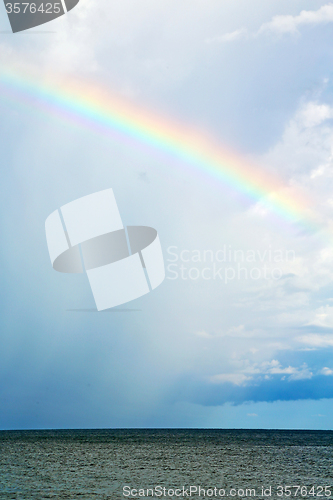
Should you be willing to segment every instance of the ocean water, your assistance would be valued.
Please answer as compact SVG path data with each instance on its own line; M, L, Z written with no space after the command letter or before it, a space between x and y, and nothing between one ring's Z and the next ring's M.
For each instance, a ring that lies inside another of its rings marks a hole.
M137 498L237 498L289 498L333 499L333 431L218 430L108 430L0 431L0 499L39 500L45 499L64 500L95 500Z

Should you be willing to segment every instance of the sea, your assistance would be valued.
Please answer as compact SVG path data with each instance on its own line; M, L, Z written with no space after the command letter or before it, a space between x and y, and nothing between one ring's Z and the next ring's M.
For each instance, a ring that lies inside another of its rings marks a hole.
M294 498L333 499L333 431L279 430L176 429L126 429L106 430L62 430L0 431L0 500L42 500L46 499L61 500L123 500L127 498L158 498L162 499L191 498L224 498L289 499Z

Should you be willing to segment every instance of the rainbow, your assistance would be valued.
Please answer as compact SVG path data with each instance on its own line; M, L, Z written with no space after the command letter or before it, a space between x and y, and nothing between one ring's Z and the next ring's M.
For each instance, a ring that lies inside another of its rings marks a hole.
M264 207L291 223L300 222L313 232L318 230L311 217L313 204L300 193L295 191L278 177L251 163L240 156L222 147L206 135L187 126L149 112L99 87L67 78L61 80L55 77L42 80L30 71L0 71L0 92L8 98L17 102L36 107L46 112L104 135L111 135L129 140L134 147L143 145L177 159L190 167L211 176L215 180L224 183L228 188L243 194L254 203L260 202Z

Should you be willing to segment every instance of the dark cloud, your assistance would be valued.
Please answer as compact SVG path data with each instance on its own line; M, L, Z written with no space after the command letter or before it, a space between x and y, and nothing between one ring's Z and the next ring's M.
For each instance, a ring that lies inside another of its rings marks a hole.
M315 400L326 398L333 398L333 376L327 376L321 375L315 376L310 379L298 380L292 380L284 379L280 376L272 376L268 380L256 378L248 385L238 386L228 382L220 384L208 382L196 382L184 381L178 391L178 398L189 402L206 406L219 406L227 403L231 403L237 405L247 402L255 402L292 401L310 399Z

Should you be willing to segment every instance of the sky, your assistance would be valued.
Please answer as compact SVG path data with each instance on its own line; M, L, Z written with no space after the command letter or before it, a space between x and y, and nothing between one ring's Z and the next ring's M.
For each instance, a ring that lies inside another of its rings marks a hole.
M0 429L165 427L316 429L332 429L333 399L333 228L333 82L332 78L333 4L315 0L154 0L82 1L65 16L25 32L12 34L4 6L0 5L0 142L2 173L1 190ZM45 235L45 220L55 209L80 197L112 187L125 225L148 225L158 230L166 267L166 280L152 292L124 306L102 312L92 311L95 305L86 275L58 274L51 266ZM147 113L155 118L156 127L168 122L174 130L191 130L191 135L235 156L249 177L234 185L213 174L210 169L145 141L79 123L39 105L42 95L12 92L1 77L10 72L25 81L52 82L54 88L68 89L72 81L85 95L85 88L141 111L138 120ZM296 217L270 209L269 200L283 194L300 208ZM247 196L245 187L257 176L271 179L269 190L260 196Z

